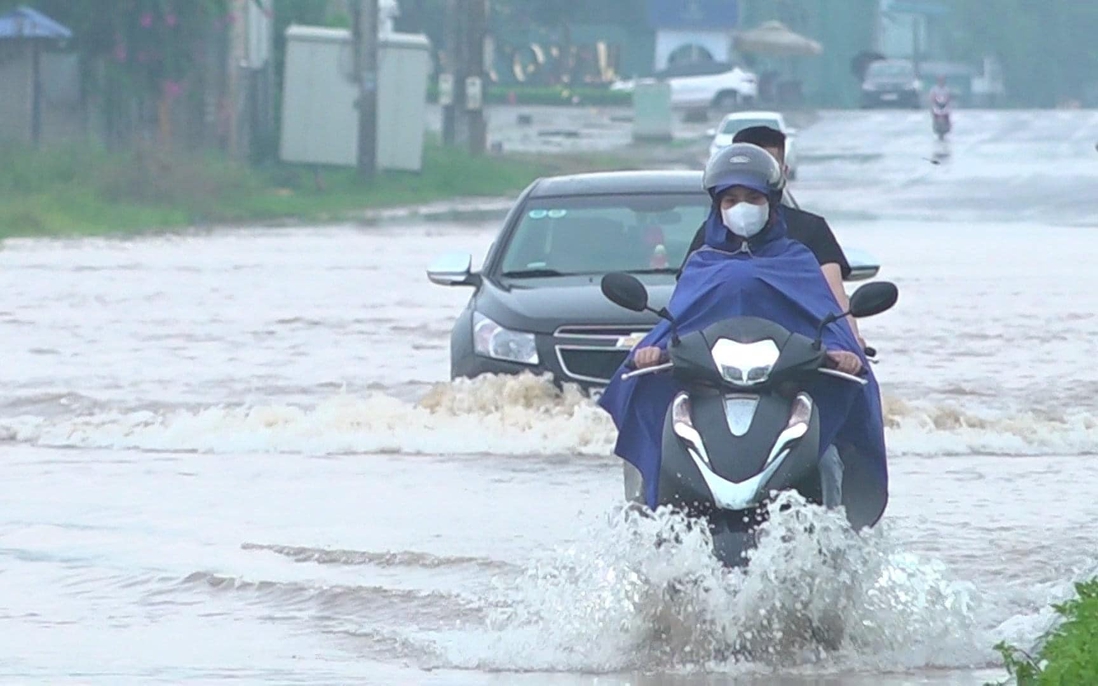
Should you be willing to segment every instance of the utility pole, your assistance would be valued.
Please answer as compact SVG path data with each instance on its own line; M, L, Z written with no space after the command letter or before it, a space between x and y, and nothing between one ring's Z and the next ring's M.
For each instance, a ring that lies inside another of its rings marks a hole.
M440 78L440 103L442 107L443 123L443 140L446 145L464 145L467 138L468 128L466 122L465 95L466 79L466 65L465 14L461 9L466 0L447 0L445 7L444 24L444 44L446 58Z
M487 32L488 10L488 0L468 0L469 9L466 35L467 43L466 85L465 92L466 100L469 152L473 155L482 155L487 148L486 124L483 107L485 86L484 60L484 48Z
M446 8L444 44L447 59L440 80L440 102L443 112L443 139L445 144L465 147L474 155L483 153L486 148L486 125L483 109L485 76L484 69L484 45L487 32L488 0L447 0Z
M248 20L248 0L231 0L229 7L234 19L229 30L229 43L227 73L227 98L228 102L227 113L227 146L230 156L238 160L246 159L248 154L247 145L248 141L244 129L245 119L242 115L248 92L246 83L243 83L246 60Z
M377 88L378 8L378 0L352 0L355 4L353 31L355 51L355 71L359 94L357 103L358 113L358 169L361 176L368 179L373 177L376 171Z

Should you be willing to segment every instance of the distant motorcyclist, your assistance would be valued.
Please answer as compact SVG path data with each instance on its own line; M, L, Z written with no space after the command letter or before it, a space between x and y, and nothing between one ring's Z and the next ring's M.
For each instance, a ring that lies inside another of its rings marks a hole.
M944 140L945 135L951 130L951 113L952 95L943 76L939 76L936 85L930 90L930 100L933 130L940 140Z
M952 94L947 84L945 76L938 76L936 83L929 91L929 96L932 112L935 114L942 114L949 117L952 103Z

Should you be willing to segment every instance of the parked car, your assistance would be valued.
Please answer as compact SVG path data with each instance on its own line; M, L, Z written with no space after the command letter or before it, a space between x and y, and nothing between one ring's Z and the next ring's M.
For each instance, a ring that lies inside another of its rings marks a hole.
M743 129L755 126L766 126L783 132L786 136L786 146L785 161L788 168L788 179L795 179L797 170L797 146L795 140L796 129L787 126L784 117L780 112L764 111L746 111L727 114L716 128L707 133L714 138L709 147L709 156L713 155L722 148L732 144L735 134Z
M657 323L653 315L630 312L609 302L600 291L601 276L618 270L634 274L647 286L655 308L665 306L675 285L675 273L685 258L693 236L709 212L710 200L701 185L700 171L643 171L595 173L538 179L524 191L510 211L479 272L473 272L470 254L443 255L426 272L434 284L472 287L472 296L453 326L451 337L451 378L474 377L483 374L550 373L557 384L574 383L587 390L603 388L635 344ZM879 268L871 256L847 254L854 270L849 281L873 278Z
M887 59L873 62L868 66L861 90L862 108L887 107L905 107L917 109L923 105L924 86L917 73L912 61L904 59Z
M611 85L611 90L632 92L637 82L651 82L664 81L671 85L671 107L680 109L713 108L726 111L755 100L758 95L757 75L735 64L724 62L694 62L689 64L675 65L656 73L648 79L618 81Z

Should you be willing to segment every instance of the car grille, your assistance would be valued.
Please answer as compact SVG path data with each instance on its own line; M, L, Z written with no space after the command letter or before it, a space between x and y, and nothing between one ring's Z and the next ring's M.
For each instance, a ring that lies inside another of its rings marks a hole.
M616 339L640 332L647 333L649 327L607 326L562 326L554 333L558 338L581 339L586 339L590 341L594 339Z
M563 370L570 377L577 380L606 384L625 360L628 355L629 351L607 348L603 350L569 348L565 346L558 346L558 355Z
M562 370L571 380L606 385L627 357L631 349L631 345L619 347L619 341L647 333L650 328L646 326L564 326L555 331L556 343L556 352Z

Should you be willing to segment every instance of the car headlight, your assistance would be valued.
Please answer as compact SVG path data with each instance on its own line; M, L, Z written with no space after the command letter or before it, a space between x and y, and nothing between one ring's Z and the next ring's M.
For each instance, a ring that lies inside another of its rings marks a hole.
M539 361L534 334L506 329L482 314L475 312L473 322L474 350L476 354L495 359L535 366Z
M746 344L722 338L713 345L711 352L713 360L723 378L730 383L740 386L750 386L766 382L774 365L780 356L780 351L773 340L767 339Z

